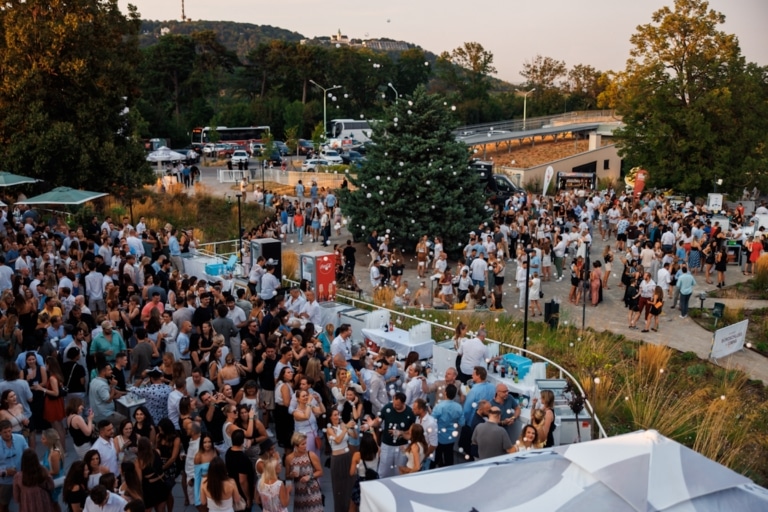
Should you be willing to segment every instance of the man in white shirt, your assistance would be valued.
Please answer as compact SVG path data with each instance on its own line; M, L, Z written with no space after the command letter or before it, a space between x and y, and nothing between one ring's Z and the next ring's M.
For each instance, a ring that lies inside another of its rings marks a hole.
M98 485L91 489L89 496L86 500L84 508L84 512L123 512L128 502L119 495L112 492L102 485Z
M423 428L424 434L427 441L428 447L427 457L430 457L436 449L438 445L438 426L437 421L429 412L426 402L423 398L419 398L414 401L412 407L413 412L416 416L416 423L421 424Z
M108 419L100 420L98 424L99 437L93 444L92 448L98 451L101 459L101 466L103 466L116 475L120 474L116 453L113 441L114 432L114 428Z
M299 315L303 324L310 322L317 328L322 326L322 313L319 304L315 299L315 292L310 290L306 292L306 299Z
M370 268L370 279L371 285L374 289L381 286L381 282L382 276L379 267L380 259L376 258L373 262Z
M429 387L424 376L421 373L421 365L418 361L410 365L407 369L407 377L408 381L404 388L404 391L406 395L406 405L412 406L415 400L420 398L425 399L428 395L429 391Z
M230 337L230 344L234 344L236 342L239 346L240 340L240 330L247 325L247 317L243 309L236 305L235 297L229 295L226 300L226 304L228 311L226 317L232 321L237 330L235 335Z
M144 250L143 245L140 238L138 238L135 228L129 231L130 235L126 238L126 242L130 249L132 254L136 255L137 259L140 259L144 254Z
M301 312L304 305L306 301L301 295L300 291L298 287L292 287L286 300L285 305L286 310L287 310L292 318L299 318Z
M665 295L669 296L670 300L672 297L670 293L671 275L669 270L670 266L669 262L663 263L663 267L658 270L657 274L657 278L656 282L662 289Z
M331 355L334 356L341 354L347 362L351 360L351 345L352 327L348 324L342 324L339 328L339 335L331 342Z
M96 312L105 312L106 310L104 298L104 276L93 268L93 264L90 260L85 262L85 267L88 272L84 279L86 291L88 296L88 301L89 309Z
M516 281L517 289L519 293L518 308L524 311L523 308L527 307L525 303L525 290L528 285L528 281L526 275L526 271L527 263L528 262L524 261L517 266L516 273ZM473 368L469 366L470 370Z
M267 260L261 255L253 265L249 273L249 278L248 286L250 291L252 295L256 295L256 290L262 278L265 273L264 266Z
M462 356L461 364L459 370L459 380L465 384L470 379L475 366L487 367L489 356L488 347L484 344L484 340L487 334L484 328L478 330L476 337L465 340L459 348L458 354Z
M470 266L473 285L485 287L485 281L487 273L488 265L484 258L481 252L472 262Z
M172 422L176 430L180 430L179 417L180 417L179 408L179 404L186 391L186 383L185 379L180 378L175 381L175 388L168 396L167 408L168 410L168 417Z

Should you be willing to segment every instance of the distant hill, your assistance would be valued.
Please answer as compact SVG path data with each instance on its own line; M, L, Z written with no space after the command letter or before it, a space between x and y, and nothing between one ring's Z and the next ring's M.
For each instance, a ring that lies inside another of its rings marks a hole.
M242 61L247 53L261 44L275 39L290 42L299 42L306 39L309 44L332 45L337 42L331 35L308 38L299 33L272 26L228 21L194 21L182 22L174 20L166 21L142 20L140 39L141 48L153 45L164 31L175 34L188 35L200 31L212 31L216 33L220 42L227 48L235 52ZM369 42L367 46L375 51L386 53L395 61L402 50L418 46L411 43L385 38L379 38ZM491 76L492 89L498 92L516 90L514 85ZM439 55L425 49L426 59L433 65ZM363 42L358 39L352 39L347 41L357 46Z
M292 42L298 42L306 38L299 33L267 25L262 25L225 21L193 21L187 22L142 20L140 39L140 45L144 47L153 45L161 35L163 29L167 29L171 34L190 35L194 32L211 30L216 33L220 42L229 49L235 51L241 59L251 50L255 48L260 44L276 39Z

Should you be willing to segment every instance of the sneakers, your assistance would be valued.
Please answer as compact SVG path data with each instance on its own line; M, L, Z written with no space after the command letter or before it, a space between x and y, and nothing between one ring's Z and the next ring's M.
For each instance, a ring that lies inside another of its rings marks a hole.
M679 315L679 318L684 319L688 318L687 317L687 315Z
M269 428L265 428L266 432L270 438L274 438L275 436L274 432Z

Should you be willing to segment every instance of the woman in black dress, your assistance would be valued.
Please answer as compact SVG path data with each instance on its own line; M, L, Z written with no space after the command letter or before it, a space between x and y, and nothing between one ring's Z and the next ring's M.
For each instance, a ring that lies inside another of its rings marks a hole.
M88 496L88 490L87 483L89 472L88 466L81 460L77 460L72 463L66 476L63 487L63 499L69 512L82 512L86 500Z
M149 439L145 437L141 437L138 441L138 448L137 457L134 462L137 473L141 476L142 490L144 497L144 504L147 510L154 508L155 512L165 512L166 508L166 501L170 492L164 481L164 477L160 455L156 450L153 450Z
M721 246L715 254L715 269L717 272L717 287L721 288L725 286L725 273L727 268L728 258L727 250L725 246Z

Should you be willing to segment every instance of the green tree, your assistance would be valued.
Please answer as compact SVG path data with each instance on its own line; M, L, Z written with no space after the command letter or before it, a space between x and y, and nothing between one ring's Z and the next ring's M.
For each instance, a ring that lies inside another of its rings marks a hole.
M619 88L617 109L626 124L618 133L622 155L629 167L641 166L649 170L650 185L664 188L671 187L691 193L711 191L715 180L724 179L721 190L732 191L766 184L768 117L766 69L753 64L746 64L735 36L718 30L726 20L722 14L710 9L707 2L700 0L675 0L674 9L664 7L653 14L651 23L640 26L631 38L631 57Z
M381 122L373 125L373 139L376 143L369 151L366 162L355 176L349 175L355 190L343 190L340 200L345 213L349 218L348 228L358 240L375 228L381 233L388 229L394 245L412 249L423 234L443 236L446 248L453 253L466 238L466 233L483 221L483 195L475 173L468 170L466 145L456 141L451 129L457 125L452 110L439 96L427 94L425 86L418 86L412 96L388 107Z
M459 92L462 98L471 99L486 99L491 88L489 76L496 73L496 69L493 65L494 55L489 51L485 50L481 44L476 42L465 42L463 45L449 52L443 52L439 57L436 64L439 76L449 87Z
M566 75L567 69L565 62L548 57L538 55L531 61L525 61L523 65L523 69L520 73L526 80L526 89L536 88L538 93L542 93L547 90L559 88L558 81L562 80Z
M152 179L151 169L145 160L143 146L133 135L132 117L124 110L133 108L138 89L136 70L140 59L137 38L141 21L132 7L127 16L121 13L116 0L13 0L5 2L0 13L0 68L3 78L0 88L0 137L4 169L46 180L52 184L106 190L118 182L138 186Z

